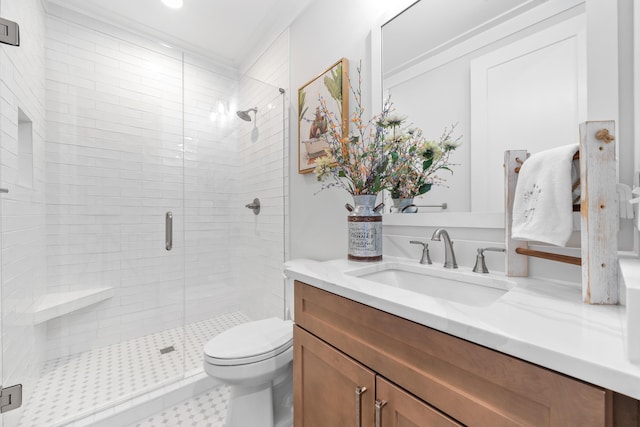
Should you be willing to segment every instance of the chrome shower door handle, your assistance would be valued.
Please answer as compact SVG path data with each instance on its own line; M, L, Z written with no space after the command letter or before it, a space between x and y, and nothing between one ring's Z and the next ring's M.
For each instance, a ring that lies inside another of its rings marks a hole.
M172 250L173 238L173 216L171 211L167 211L165 217L165 249L168 251Z
M361 417L362 413L361 402L361 396L366 390L367 392L367 388L363 386L357 386L355 390L355 404L356 408L355 415L355 426L357 427L361 427Z

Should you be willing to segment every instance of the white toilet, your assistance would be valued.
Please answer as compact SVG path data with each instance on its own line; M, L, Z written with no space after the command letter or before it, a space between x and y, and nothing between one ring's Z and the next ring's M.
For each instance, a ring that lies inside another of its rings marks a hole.
M220 380L230 386L231 390L226 422L226 427L283 427L292 425L292 394L293 322L289 320L274 318L250 322L233 327L208 341L204 348L204 370L210 376Z

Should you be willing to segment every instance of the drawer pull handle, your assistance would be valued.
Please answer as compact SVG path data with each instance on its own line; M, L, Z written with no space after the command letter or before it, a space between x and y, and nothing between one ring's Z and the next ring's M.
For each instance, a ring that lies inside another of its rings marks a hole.
M361 427L361 411L362 413L361 404L361 396L366 390L367 392L367 388L363 386L357 386L355 389L356 419L356 427Z
M384 400L376 400L375 403L375 427L382 427L382 409L388 402Z

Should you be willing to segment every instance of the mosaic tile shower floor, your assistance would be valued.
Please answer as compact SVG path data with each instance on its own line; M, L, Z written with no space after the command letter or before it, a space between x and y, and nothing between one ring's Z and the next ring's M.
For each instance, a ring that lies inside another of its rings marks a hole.
M46 427L57 425L66 419L70 420L80 414L87 414L105 407L112 403L121 401L129 395L144 391L173 378L183 378L183 373L202 369L202 349L208 339L231 327L249 321L243 313L237 312L186 325L183 348L183 328L177 328L78 354L52 360L45 363L31 399L25 403L19 427ZM159 350L173 345L175 350L161 355ZM208 395L216 391L202 395L201 399L209 399ZM62 404L60 396L66 396Z

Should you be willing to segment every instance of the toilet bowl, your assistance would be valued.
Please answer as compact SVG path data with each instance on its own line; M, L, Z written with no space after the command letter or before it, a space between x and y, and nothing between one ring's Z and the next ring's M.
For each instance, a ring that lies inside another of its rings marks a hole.
M278 318L271 318L242 324L221 333L207 342L204 348L204 370L208 375L221 381L230 386L231 391L228 405L226 427L283 427L292 425L292 394L293 322L289 320L285 321Z

